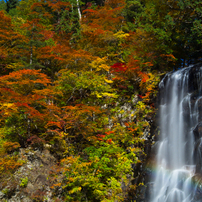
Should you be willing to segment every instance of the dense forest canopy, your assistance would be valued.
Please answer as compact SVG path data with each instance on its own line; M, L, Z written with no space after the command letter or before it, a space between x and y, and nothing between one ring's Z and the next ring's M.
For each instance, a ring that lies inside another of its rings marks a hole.
M64 201L122 201L124 197L120 188L120 181L127 181L127 175L132 173L131 163L140 163L140 156L144 155L144 130L149 127L148 118L155 113L154 101L157 91L157 85L162 74L168 71L200 62L202 54L202 0L106 0L86 1L74 0L7 0L0 2L0 109L0 173L5 175L12 172L22 164L18 159L16 152L21 147L43 148L44 144L49 144L52 153L57 156L60 166L64 170ZM127 113L120 107L126 102L133 106L133 113ZM138 185L131 187L134 191Z

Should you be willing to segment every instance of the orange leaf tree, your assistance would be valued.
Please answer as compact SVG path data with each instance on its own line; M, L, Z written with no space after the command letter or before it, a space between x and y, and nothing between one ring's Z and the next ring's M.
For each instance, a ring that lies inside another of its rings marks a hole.
M45 74L42 73L38 70L20 70L11 73L8 75L0 77L1 99L1 111L2 115L1 120L1 126L7 128L7 138L11 138L16 141L20 142L21 146L25 146L28 138L35 134L39 135L44 133L44 125L47 119L46 106L50 98L46 96L46 89L50 81Z
M3 75L4 75L10 71L9 68L9 64L15 63L19 58L20 54L20 44L25 40L23 36L22 35L15 31L15 27L12 23L10 18L9 17L5 15L3 11L0 11L0 74Z

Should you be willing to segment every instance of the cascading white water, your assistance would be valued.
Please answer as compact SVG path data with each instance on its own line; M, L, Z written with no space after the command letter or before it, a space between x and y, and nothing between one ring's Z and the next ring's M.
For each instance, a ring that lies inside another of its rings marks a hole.
M193 155L195 148L195 142L193 130L197 125L199 121L199 111L198 102L201 98L201 88L202 80L200 67L193 77L192 67L189 67L166 75L159 85L160 91L160 103L159 110L160 134L157 152L157 171L154 178L153 192L149 202L189 202L194 201L194 194L196 187L190 185L196 169L193 159ZM194 89L190 90L190 82L193 78L198 90L198 92ZM190 73L192 70L192 79Z

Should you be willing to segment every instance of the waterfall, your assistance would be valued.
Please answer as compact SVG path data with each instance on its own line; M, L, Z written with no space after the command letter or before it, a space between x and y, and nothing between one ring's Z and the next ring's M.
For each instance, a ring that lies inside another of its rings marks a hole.
M198 199L197 192L201 189L201 185L197 184L197 173L201 173L202 169L202 100L202 65L195 65L172 73L168 73L160 83L159 86L160 91L159 118L160 133L158 142L157 143L157 152L156 157L157 167L156 172L153 178L153 190L150 198L150 202L189 202L202 201L202 198Z

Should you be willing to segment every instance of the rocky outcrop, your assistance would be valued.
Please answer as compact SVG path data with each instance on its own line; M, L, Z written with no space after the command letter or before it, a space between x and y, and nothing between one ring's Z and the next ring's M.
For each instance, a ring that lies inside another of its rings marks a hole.
M0 202L22 202L45 201L60 201L60 190L57 190L57 198L55 195L55 190L53 185L58 183L62 181L62 177L61 173L58 173L57 168L57 162L54 156L50 154L49 150L45 149L41 151L36 149L35 151L30 148L20 149L19 155L21 160L23 160L25 163L13 174L0 182ZM57 179L54 175L54 173L57 173Z

